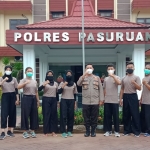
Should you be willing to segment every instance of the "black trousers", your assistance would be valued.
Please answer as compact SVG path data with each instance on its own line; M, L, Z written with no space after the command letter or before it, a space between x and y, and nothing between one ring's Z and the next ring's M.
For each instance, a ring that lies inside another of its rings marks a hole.
M95 105L87 105L83 104L83 110L82 108L83 113L84 123L85 127L89 128L91 125L92 128L96 128L97 126L98 119L99 109L99 104Z
M16 93L14 92L10 93L4 93L2 94L1 107L1 128L3 128L3 129L7 127L7 117L8 119L8 127L15 127L16 125L16 107L15 103L16 99Z
M45 134L53 132L57 132L58 123L57 114L57 101L56 97L43 97L42 100L42 105L43 121L43 130L44 134Z
M141 131L144 133L149 133L150 135L150 105L146 104L142 104L141 107Z
M23 97L21 103L21 129L24 130L29 130L29 120L30 122L30 129L33 130L37 129L39 127L38 120L38 114L37 103L36 96L32 95L23 95Z
M105 103L104 106L104 130L107 131L112 131L112 116L113 118L115 132L119 132L119 104L109 103Z
M136 93L132 94L124 94L123 97L123 116L124 130L124 134L132 133L138 135L140 134L140 120L139 107L139 103L138 98Z
M60 106L60 129L61 133L62 133L66 132L66 124L67 126L67 132L72 132L73 131L74 119L74 108L75 100L73 99L61 99Z

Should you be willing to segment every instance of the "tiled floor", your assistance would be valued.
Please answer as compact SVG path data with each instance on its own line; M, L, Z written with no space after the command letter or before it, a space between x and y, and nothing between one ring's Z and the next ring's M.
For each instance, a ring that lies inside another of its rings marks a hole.
M74 134L74 137L62 138L60 134L56 137L52 137L52 136L45 137L41 134L37 134L37 138L22 139L22 134L15 134L17 135L13 138L8 137L5 139L0 141L0 150L149 150L150 148L150 138L143 137L143 135L142 135L138 138L134 137L133 135L127 136L126 137L122 136L119 138L114 137L113 135L109 137L104 137L103 134L97 134L97 137L91 138L93 137L89 137L85 138L82 134Z

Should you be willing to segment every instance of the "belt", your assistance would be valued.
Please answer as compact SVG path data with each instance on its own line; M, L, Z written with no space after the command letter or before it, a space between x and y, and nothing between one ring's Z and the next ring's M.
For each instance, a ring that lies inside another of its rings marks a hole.
M35 97L35 95L24 95L22 96L29 97Z

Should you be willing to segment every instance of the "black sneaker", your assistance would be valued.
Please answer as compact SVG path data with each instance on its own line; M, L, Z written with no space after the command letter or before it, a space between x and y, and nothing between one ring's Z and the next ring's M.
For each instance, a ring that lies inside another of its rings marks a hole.
M6 136L5 133L6 132L2 132L0 136L0 140L4 140Z
M90 127L86 127L86 131L84 135L84 137L89 137L90 135Z
M7 131L7 136L10 137L14 137L14 135L11 131Z
M92 126L91 133L91 137L96 137L96 134L95 129L97 128L93 127Z

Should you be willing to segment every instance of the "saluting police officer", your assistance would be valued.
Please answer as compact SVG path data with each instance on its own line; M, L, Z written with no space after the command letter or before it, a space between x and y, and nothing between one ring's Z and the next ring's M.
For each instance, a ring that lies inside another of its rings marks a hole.
M86 129L86 133L84 135L85 137L89 137L90 135L90 126L91 128L91 137L95 137L96 135L95 130L97 126L97 121L99 110L99 106L104 100L103 88L99 77L92 74L94 69L92 64L88 64L87 66L86 64L86 70L84 74L80 77L77 83L78 86L82 86L82 96L83 112L84 122Z
M137 90L141 90L141 82L140 78L133 73L134 71L134 64L133 62L129 62L126 66L126 70L127 74L122 80L122 83L120 95L120 105L123 105L123 114L124 130L124 134L122 135L126 136L131 133L132 133L136 136L134 137L139 137L140 133L140 122L139 107L139 103L137 94ZM123 102L122 100L123 97Z
M145 67L144 73L145 71L145 76L142 81L143 85L143 89L141 98L140 102L141 106L141 128L142 132L146 133L143 135L146 137L150 137L150 64L147 64Z

